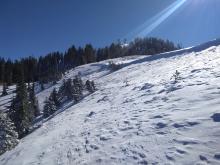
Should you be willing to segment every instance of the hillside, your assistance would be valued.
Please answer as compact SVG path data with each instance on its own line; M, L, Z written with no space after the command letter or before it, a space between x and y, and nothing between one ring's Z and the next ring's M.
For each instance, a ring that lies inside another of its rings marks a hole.
M109 70L107 61L80 66L66 73L64 78L69 78L73 77L80 72L84 81L87 79L95 80L98 90L94 93L86 97L79 103L75 105L64 105L63 109L51 119L43 123L40 128L35 131L21 140L20 144L14 149L0 156L0 164L5 165L12 165L16 164L23 165L48 164L46 165L81 164L216 164L220 164L220 112L219 108L220 86L220 40L216 40L199 46L178 51L151 56L146 56L115 59L115 62L123 63L123 68L117 71L113 72ZM42 109L44 98L47 97L54 87L58 88L62 80L56 85L36 94ZM1 109L5 109L8 102L13 94L0 99ZM176 83L174 81L173 76L177 70L180 74Z

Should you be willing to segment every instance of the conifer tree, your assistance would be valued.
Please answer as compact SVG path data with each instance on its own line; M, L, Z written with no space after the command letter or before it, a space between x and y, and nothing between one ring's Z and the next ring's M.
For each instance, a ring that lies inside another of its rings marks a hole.
M95 92L95 85L93 81L91 81L87 80L85 86L86 84L86 89L91 93Z
M43 82L40 82L41 91L43 91L45 89L44 86Z
M64 101L65 97L65 92L66 88L65 90L66 86L66 81L64 78L63 82L58 91L58 99L60 102L60 103Z
M76 103L77 102L82 98L82 94L79 87L78 86L73 86L72 89L73 87L72 91L73 99Z
M5 84L3 84L3 87L2 96L6 96L8 94L7 91L7 85Z
M75 86L78 94L81 95L82 95L83 88L84 88L82 79L81 79L80 75L75 76L75 79L73 79L73 86Z
M91 84L93 92L96 90L95 84L94 81L91 81Z
M86 63L91 63L96 61L95 51L92 46L91 44L87 44L85 47L84 54L84 56Z
M13 122L9 119L5 113L0 112L0 155L7 151L12 149L17 145L19 141L18 140L18 133L15 131L15 127Z
M5 65L5 59L0 57L0 82L3 83L4 81Z
M57 109L55 104L53 100L46 98L44 107L43 111L43 115L45 119L46 118L53 114L55 112L56 112Z
M40 111L38 101L35 95L35 84L33 81L32 86L29 91L29 98L30 102L31 106L30 104L31 107L33 116L36 117L40 115Z
M55 103L56 107L60 106L60 102L58 96L58 94L56 89L55 87L50 95L49 99L50 97L50 101L51 100Z
M10 119L14 122L16 129L17 133L18 131L19 138L21 138L28 134L31 123L30 118L30 106L28 98L27 89L27 88L24 82L23 76L23 72L21 72L20 77L20 79L17 85L16 86L16 94L15 98L13 98L10 109L9 115Z
M72 84L72 80L70 79L68 79L66 83L65 90L65 94L64 94L67 98L68 100L72 100L74 97L74 89Z

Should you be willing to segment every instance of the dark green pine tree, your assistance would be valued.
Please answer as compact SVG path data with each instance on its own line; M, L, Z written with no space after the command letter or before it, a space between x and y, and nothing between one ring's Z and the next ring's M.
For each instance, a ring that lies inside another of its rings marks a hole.
M58 97L58 93L56 89L55 87L50 95L49 99L53 101L55 103L56 107L60 106L60 102Z
M8 84L6 85L11 85L12 83L12 73L13 75L12 71L13 67L13 63L9 58L5 64L4 73L4 82Z
M29 97L30 103L32 114L34 118L40 115L40 111L38 101L35 95L35 84L33 81L32 86L31 88L30 86L29 93Z
M47 97L44 103L46 104L44 105L43 114L44 118L46 118L53 114L53 113L57 111L56 105L55 105L54 101L49 98L49 100Z
M95 51L92 46L91 44L87 44L85 47L84 52L84 56L86 63L89 63L96 62L96 58Z
M73 88L72 86L73 90L73 96L75 97L73 97L75 102L77 102L82 99L83 93L83 87L84 89L83 83L80 76L78 74L75 78L74 80L73 78Z
M65 101L66 98L65 97L66 84L66 80L64 79L62 84L59 88L58 93L58 99L61 103Z
M3 83L4 81L5 65L5 61L3 57L2 59L0 56L0 83Z
M41 80L40 83L41 91L43 91L45 89L44 86L43 82Z
M72 81L71 79L68 79L65 85L65 90L64 94L67 98L68 100L72 100L74 97L74 93L73 89L74 91Z
M7 151L12 149L17 145L19 141L18 140L18 134L15 130L15 128L14 124L8 117L5 113L0 112L0 155Z
M94 93L96 89L94 81L91 81L91 85L93 90Z
M76 75L74 80L73 78L73 85L76 86L79 94L83 94L82 93L84 87L83 82L80 76L81 75L77 75L77 77Z
M5 84L3 84L2 96L4 96L8 95L7 90L7 85Z
M87 90L91 93L95 92L95 86L94 81L91 81L87 80L85 84Z
M78 87L73 85L72 90L73 100L76 102L78 102L80 99L81 101L82 95L80 92L80 91Z
M23 74L21 71L20 77L19 75L20 79L18 82L16 86L16 95L14 99L13 97L12 103L10 109L9 115L10 119L14 122L16 129L17 133L18 131L19 138L21 138L28 134L31 123L30 118L31 120L30 106L28 98L27 88L25 83L24 82Z

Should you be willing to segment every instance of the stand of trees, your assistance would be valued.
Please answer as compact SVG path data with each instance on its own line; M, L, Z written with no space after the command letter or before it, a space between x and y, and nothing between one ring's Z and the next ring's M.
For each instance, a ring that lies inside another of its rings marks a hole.
M16 95L13 99L8 114L0 113L0 154L1 154L17 145L19 139L24 137L30 132L33 122L40 114L38 102L35 96L35 86L34 82L39 81L42 91L44 87L43 83L50 82L55 82L61 78L63 73L68 70L77 66L104 60L109 59L132 55L142 55L147 54L152 55L164 52L176 50L181 48L181 46L177 45L167 40L167 41L155 38L145 38L141 39L139 38L128 44L124 45L121 42L113 43L109 46L103 48L95 49L91 44L87 44L84 48L72 46L65 53L55 52L49 54L38 58L33 57L21 58L23 59L13 61L9 59L0 58L0 84L4 85L0 96L4 96L7 95L7 88L9 85L16 84ZM73 79L69 79L62 84L62 85L57 92L55 88L47 99L46 98L43 115L46 118L56 112L60 105L66 101L71 100L75 103L79 102L83 97L83 90L87 90L90 94L96 90L94 82L87 80L84 85L79 75Z
M35 95L35 90L34 81L31 86L29 83L27 88L25 81L24 80L24 74L22 70L17 70L18 75L17 75L16 94L14 98L12 100L10 108L8 112L6 113L0 112L0 155L4 153L4 152L13 148L18 144L18 139L20 139L27 135L30 131L33 124L33 122L40 114L40 112L37 99ZM5 89L6 91L6 87L4 87Z
M73 79L64 80L58 91L58 93L54 87L54 89L51 93L49 97L50 98L46 98L44 107L43 111L43 115L45 119L46 118L53 114L58 110L60 105L61 105L67 101L73 101L74 103L78 103L83 97L83 91L84 89L91 93L95 92L96 88L95 87L94 81L87 80L85 84L83 82L80 77L81 76L77 76Z
M0 112L0 143L0 155L9 150L10 150L15 147L18 143L19 142L18 137L18 133L16 131L14 124L7 115L6 113Z
M28 134L30 130L32 123L37 116L40 115L40 112L37 99L36 100L34 89L34 82L31 88L29 84L29 86L28 89L25 82L24 81L24 74L21 70L17 72L19 73L19 74L16 86L16 95L12 100L12 101L9 112L8 113L9 117L14 124L19 138L21 138Z
M15 83L18 83L19 79L19 70L23 70L24 76L24 82L34 82L39 81L43 83L60 79L62 75L65 71L80 65L104 60L109 59L132 55L152 55L164 52L176 50L182 47L169 41L155 38L138 38L131 42L125 46L121 42L113 43L109 46L103 48L95 49L91 44L87 44L84 48L77 48L74 46L70 47L65 53L55 52L48 54L45 56L40 56L39 58L31 57L23 58L20 60L11 61L10 59L6 60L4 58L0 58L0 82L8 86Z

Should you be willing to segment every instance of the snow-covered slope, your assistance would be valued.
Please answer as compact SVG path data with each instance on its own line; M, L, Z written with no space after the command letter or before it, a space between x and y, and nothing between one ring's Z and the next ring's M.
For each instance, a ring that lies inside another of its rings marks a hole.
M203 45L185 50L163 54L155 56L138 59L129 59L122 69L111 73L107 67L106 61L98 63L82 66L73 70L66 74L66 78L72 77L80 72L84 79L90 78L95 80L98 90L85 98L79 103L68 108L64 111L45 123L37 130L23 139L17 147L1 156L0 161L0 165L30 165L45 164L49 165L98 164L216 164L220 164L220 74L220 42L217 40ZM46 96L53 87L52 87L38 94L41 104ZM180 73L180 79L177 83L173 83L172 76L177 69ZM116 59L120 62L124 59ZM61 84L58 82L57 87Z

